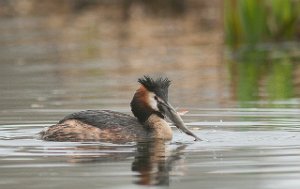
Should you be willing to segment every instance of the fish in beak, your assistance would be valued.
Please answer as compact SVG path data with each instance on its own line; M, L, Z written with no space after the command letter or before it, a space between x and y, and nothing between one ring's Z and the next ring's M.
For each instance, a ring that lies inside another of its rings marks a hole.
M164 101L160 101L160 103L159 103L161 108L165 114L174 124L178 129L191 136L194 137L194 141L202 141L202 140L186 127L182 119L177 111L168 103Z

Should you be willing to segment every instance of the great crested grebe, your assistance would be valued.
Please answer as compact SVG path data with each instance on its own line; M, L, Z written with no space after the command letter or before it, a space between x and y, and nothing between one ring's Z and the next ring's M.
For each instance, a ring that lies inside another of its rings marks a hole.
M167 117L173 122L176 127L197 140L201 140L187 128L179 115L169 103L168 100L168 91L171 81L167 78L159 78L155 80L147 76L144 77L137 80L141 85L136 91L130 104L132 112L135 117L130 116L126 114L108 110L89 110L72 113L61 120L56 124L49 127L40 133L42 139L50 141L132 141L146 139L155 139L172 140L172 130L164 118Z

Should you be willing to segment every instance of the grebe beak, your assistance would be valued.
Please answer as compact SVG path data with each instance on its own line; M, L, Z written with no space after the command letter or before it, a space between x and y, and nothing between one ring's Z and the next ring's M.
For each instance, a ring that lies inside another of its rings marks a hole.
M163 109L166 115L175 125L178 129L182 131L188 135L193 136L195 141L200 141L202 140L189 130L185 125L182 119L175 109L168 103L166 102L160 102L161 106Z

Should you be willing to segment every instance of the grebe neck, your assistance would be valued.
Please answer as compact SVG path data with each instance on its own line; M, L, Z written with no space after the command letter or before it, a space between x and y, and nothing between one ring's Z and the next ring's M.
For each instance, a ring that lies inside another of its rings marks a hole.
M172 130L168 123L162 118L159 115L155 114L151 114L147 120L145 121L144 125L152 131L153 137L154 138L158 138L166 140L171 140L172 138Z

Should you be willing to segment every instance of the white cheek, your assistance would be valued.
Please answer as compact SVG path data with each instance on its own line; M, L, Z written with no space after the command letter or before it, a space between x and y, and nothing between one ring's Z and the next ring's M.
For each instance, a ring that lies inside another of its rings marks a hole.
M155 94L153 93L149 93L148 98L148 103L150 107L154 110L159 111L157 106L157 102L154 98Z

